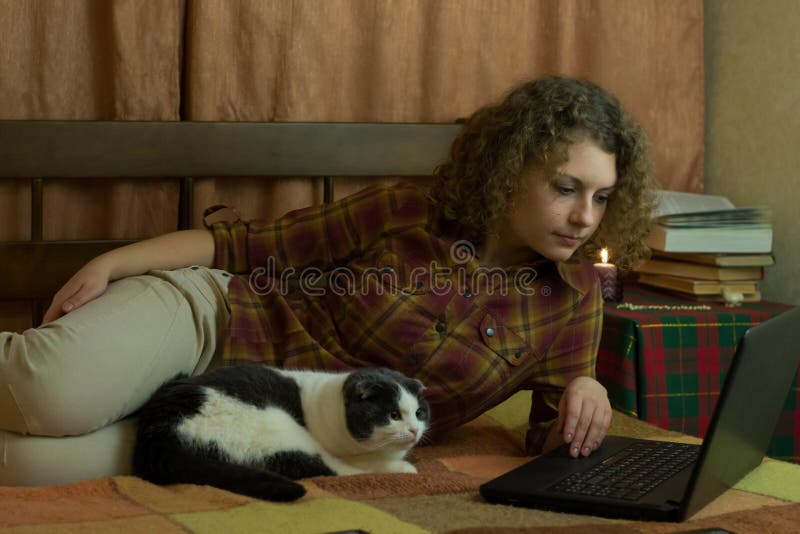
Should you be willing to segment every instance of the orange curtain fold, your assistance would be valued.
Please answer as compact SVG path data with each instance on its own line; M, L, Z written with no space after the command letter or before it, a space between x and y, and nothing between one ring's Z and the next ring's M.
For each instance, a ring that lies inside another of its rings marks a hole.
M563 74L587 78L615 92L648 133L653 147L657 176L666 188L701 192L703 183L703 3L692 0L401 0L113 0L34 0L3 3L0 19L0 119L451 122L496 99L517 82L544 74ZM176 229L178 187L177 180L98 180L51 180L44 186L45 239L148 237ZM245 217L274 217L290 209L322 201L320 179L284 178L272 182L243 178L197 180L194 211L197 226L204 206L220 203L234 204ZM0 241L30 238L28 180L4 180L0 182ZM365 178L339 179L335 196L339 197L365 186ZM0 329L8 314L0 303Z
M16 2L2 2L0 19L0 119L119 120L178 120L181 97L180 82L184 12L184 1L94 0L27 0ZM177 186L173 180L115 180L49 180L45 182L43 197L43 238L48 239L76 239L146 237L173 230L177 219ZM0 240L25 240L30 238L30 180L0 180ZM30 325L30 305L19 302L0 302L0 330L21 330Z
M137 0L115 0L111 2L60 0L39 0L22 2L5 2L0 17L0 34L3 38L0 84L0 119L114 120L179 120L180 94L180 73L184 2L141 2ZM70 180L49 180L44 187L44 239L143 237L171 230L174 226L176 209L167 208L166 202L177 203L177 189L167 184L117 179L86 182ZM27 207L17 218L0 228L0 239L28 239L30 232ZM7 206L28 194L19 191L28 187L26 183L10 183L3 181L0 208L4 213L13 211ZM163 192L175 189L169 196Z
M642 123L652 141L657 176L666 188L702 191L703 141L703 88L702 5L694 0L603 0L535 0L398 0L259 1L189 0L187 7L187 45L184 105L186 120L279 121L451 122L498 98L515 83L544 74L561 74L585 77L615 92L634 116ZM245 216L275 217L288 207L297 207L321 201L318 184L291 180L269 187L252 180L206 180L196 196L195 214L219 198L238 206ZM347 180L337 188L337 197L363 185L363 180Z

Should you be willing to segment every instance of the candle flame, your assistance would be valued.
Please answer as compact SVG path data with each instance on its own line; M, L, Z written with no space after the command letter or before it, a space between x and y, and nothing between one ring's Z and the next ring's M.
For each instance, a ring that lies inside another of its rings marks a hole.
M607 263L608 261L608 249L606 248L602 248L600 254L602 263Z

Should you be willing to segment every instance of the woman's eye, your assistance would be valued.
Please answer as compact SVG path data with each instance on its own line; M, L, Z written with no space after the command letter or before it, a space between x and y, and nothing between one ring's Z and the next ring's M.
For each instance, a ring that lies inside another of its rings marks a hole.
M394 420L399 420L401 419L401 415L399 411L392 411L390 414L391 419Z
M574 188L565 186L556 186L557 191L562 194L564 195L568 195L574 192L575 190Z
M602 196L595 197L595 201L598 203L603 204L607 202L609 198L609 197L604 195Z

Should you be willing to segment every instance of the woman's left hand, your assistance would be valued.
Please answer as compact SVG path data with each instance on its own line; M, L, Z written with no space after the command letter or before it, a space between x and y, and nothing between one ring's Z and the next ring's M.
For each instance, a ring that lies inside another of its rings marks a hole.
M557 427L565 442L570 444L570 455L576 458L580 455L587 456L599 447L605 437L611 421L612 412L606 389L595 379L588 377L577 377L568 384L559 402L559 416Z

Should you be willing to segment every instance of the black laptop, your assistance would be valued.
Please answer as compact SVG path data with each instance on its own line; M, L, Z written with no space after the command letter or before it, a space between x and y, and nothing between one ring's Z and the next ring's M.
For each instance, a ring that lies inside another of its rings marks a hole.
M566 444L480 486L480 494L489 502L575 513L663 521L682 521L690 517L760 464L769 443L800 361L800 306L748 330L739 342L706 436L702 446L611 436L589 457L575 459L569 456Z

